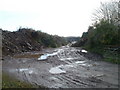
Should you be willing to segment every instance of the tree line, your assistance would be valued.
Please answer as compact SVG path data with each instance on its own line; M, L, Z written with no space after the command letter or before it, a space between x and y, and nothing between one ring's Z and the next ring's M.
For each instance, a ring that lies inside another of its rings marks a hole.
M94 22L90 27L89 25L88 30L87 32L83 32L81 39L75 44L72 46L76 46L80 47L80 46L92 51L95 52L102 54L103 54L103 56L107 55L109 56L113 54L113 53L116 54L115 57L118 57L118 55L120 52L120 34L119 36L120 30L120 1L116 0L112 1L110 1L105 3L101 3L101 6L97 9L95 13L93 13L93 18ZM116 60L114 59L116 58L112 59L112 61ZM108 53L108 51L110 54L108 55ZM109 51L108 50L109 48ZM106 53L107 51L107 54Z
M67 42L65 38L63 37L58 36L56 35L52 35L42 32L39 30L38 31L34 30L31 28L20 28L16 31L12 32L5 30L0 29L2 32L2 49L3 55L15 55L13 54L18 53L32 51L39 51L43 49L44 48L54 48L62 46L67 44Z

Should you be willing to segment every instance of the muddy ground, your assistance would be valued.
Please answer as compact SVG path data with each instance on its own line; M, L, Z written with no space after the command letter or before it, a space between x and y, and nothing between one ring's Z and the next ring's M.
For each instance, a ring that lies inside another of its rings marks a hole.
M50 88L118 88L118 66L117 64L113 64L106 62L102 61L100 57L96 55L91 54L88 52L80 48L76 48L67 46L64 46L59 48L53 49L48 49L38 52L28 52L20 54L17 54L12 57L4 57L2 70L5 72L7 72L11 75L21 80L29 82L36 85L44 86ZM49 53L49 56L45 59L41 60L40 57L42 55L47 56Z

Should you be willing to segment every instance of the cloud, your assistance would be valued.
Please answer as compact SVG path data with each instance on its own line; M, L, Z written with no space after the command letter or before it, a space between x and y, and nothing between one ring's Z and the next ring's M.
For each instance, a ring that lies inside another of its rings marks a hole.
M81 36L82 34L82 32L87 31L88 26L91 24L91 15L95 8L99 6L99 0L0 0L1 1L0 6L0 20L1 18L0 25L1 25L3 29L14 30L20 26L33 28L39 30L43 30L41 31L46 32L52 34L57 34L63 36Z

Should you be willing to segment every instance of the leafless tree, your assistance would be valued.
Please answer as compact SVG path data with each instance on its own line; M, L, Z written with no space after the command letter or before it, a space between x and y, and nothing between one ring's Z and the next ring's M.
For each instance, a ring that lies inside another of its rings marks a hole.
M101 2L101 5L99 9L98 10L97 8L95 13L93 13L93 19L94 21L107 20L110 22L108 23L113 23L114 24L118 23L119 17L119 7L120 1L119 0L116 0L112 1L104 3Z

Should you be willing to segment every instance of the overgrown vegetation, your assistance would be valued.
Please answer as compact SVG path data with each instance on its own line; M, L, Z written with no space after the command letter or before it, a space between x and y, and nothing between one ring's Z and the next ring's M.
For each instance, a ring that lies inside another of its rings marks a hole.
M50 35L46 33L42 32L38 30L39 31L36 31L30 28L21 28L17 31L11 32L10 31L6 31L2 30L2 42L3 42L2 44L3 48L2 46L3 55L8 55L16 53L26 52L31 51L39 51L44 48L48 48L50 47L54 48L59 47L63 45L66 45L67 43L66 39L63 37L62 37L55 35Z
M25 82L17 80L18 79L13 78L7 74L5 73L3 73L2 76L2 86L3 90L5 88L33 88L37 87L37 86L29 84Z
M97 16L96 22L91 26L89 26L88 31L83 33L82 37L81 37L80 41L73 45L74 46L81 46L92 52L102 54L104 58L105 61L109 61L115 63L120 63L120 37L119 33L120 31L119 22L118 18L119 20L119 16L118 7L120 2L116 1L111 1L113 2L103 3L102 2L100 9L98 9L96 14L94 14L95 16L94 15L95 19ZM113 7L110 7L111 6Z
M36 31L30 28L21 28L17 31L21 32L25 32L26 34L30 34L32 38L33 39L37 41L39 43L45 47L51 47L55 48L66 44L67 43L65 39L63 38L65 37L61 37L56 35L50 35L46 33L39 31L41 30Z

